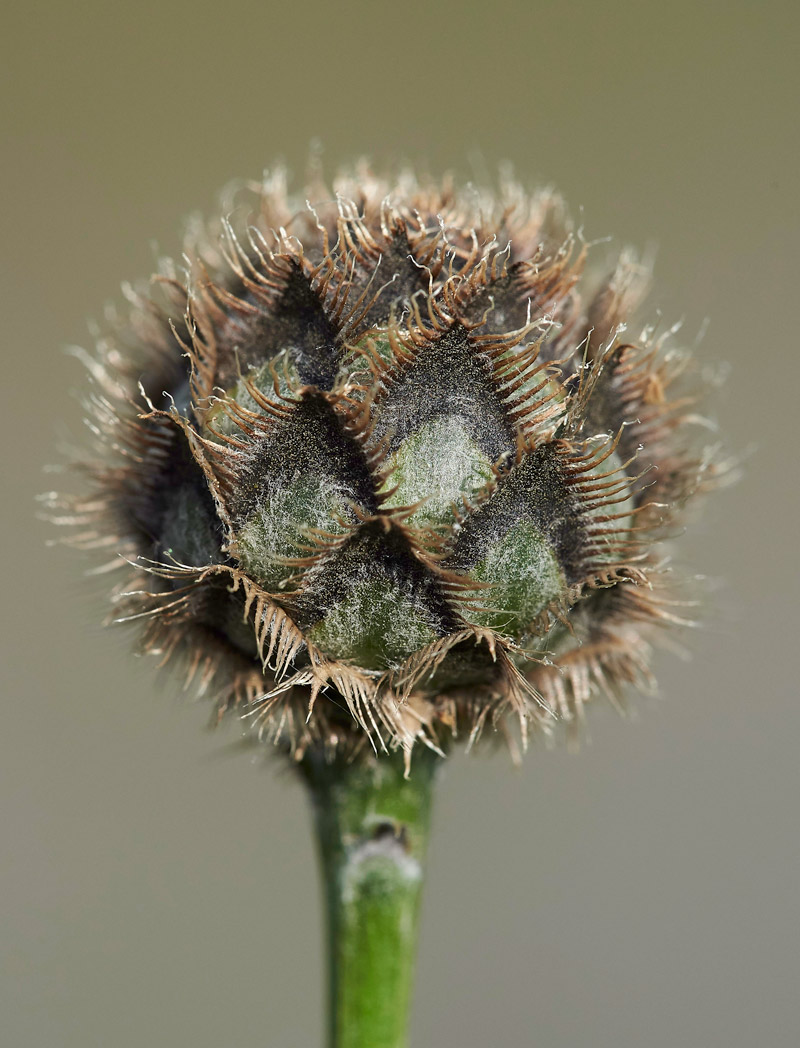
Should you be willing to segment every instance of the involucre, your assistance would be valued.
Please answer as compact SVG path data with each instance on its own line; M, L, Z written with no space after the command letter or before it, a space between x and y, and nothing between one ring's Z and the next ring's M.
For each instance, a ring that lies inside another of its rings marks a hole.
M108 567L129 576L115 589L113 619L142 621L142 649L185 664L188 683L214 695L219 713L236 708L301 757L311 746L347 752L423 742L438 749L454 734L474 740L487 725L507 731L510 716L526 740L530 727L549 733L580 721L585 703L597 692L621 700L627 685L649 686L651 647L656 632L676 619L662 545L688 498L706 486L714 470L693 439L692 361L652 331L633 332L628 321L645 285L643 268L625 254L606 281L582 277L587 253L554 198L505 182L496 194L402 176L385 180L364 169L329 188L315 181L291 197L280 172L236 201L236 216L189 236L185 272L166 262L148 292L128 289L129 315L114 319L93 360L89 418L99 446L88 495L51 498L61 520L85 526L75 542L109 553Z

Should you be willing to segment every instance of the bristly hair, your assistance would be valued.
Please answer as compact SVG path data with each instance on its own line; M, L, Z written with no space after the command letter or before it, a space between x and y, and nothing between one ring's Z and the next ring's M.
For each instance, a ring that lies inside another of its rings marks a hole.
M47 495L51 518L76 529L68 542L106 557L96 569L125 576L113 589L111 620L139 622L141 650L185 667L185 687L213 696L218 716L237 709L264 734L301 756L311 747L354 754L421 742L438 750L456 734L473 743L489 725L516 747L508 722L516 720L523 747L532 729L551 737L560 722L575 727L595 694L623 707L627 688L652 688L652 648L665 628L686 623L664 552L688 501L717 484L725 469L697 437L703 383L691 357L671 347L672 334L630 330L650 274L626 251L605 282L584 276L588 255L557 197L504 180L496 193L401 173L390 179L363 164L327 186L318 173L295 195L280 169L246 190L236 209L209 227L195 224L187 241L185 271L166 260L148 288L125 288L128 307L86 360L92 387L86 406L96 454L79 465L89 479L85 495Z

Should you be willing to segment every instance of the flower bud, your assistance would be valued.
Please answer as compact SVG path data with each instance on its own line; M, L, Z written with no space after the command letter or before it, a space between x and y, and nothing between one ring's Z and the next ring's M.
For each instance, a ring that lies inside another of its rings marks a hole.
M599 691L618 699L628 684L649 685L652 639L676 617L666 589L664 544L687 500L708 485L715 469L693 443L692 361L647 329L636 339L625 328L644 289L646 273L628 252L605 282L583 277L586 254L556 198L503 183L497 196L402 176L394 183L363 170L357 178L342 176L332 191L316 183L291 198L279 173L251 192L247 221L194 232L186 248L187 272L165 262L148 292L128 290L129 315L114 322L91 364L90 424L99 445L88 496L51 501L85 529L75 542L111 553L108 567L130 576L114 590L114 619L140 622L142 650L185 665L186 683L214 696L219 714L235 707L300 756L311 746L334 750L425 743L437 749L454 733L473 741L487 725L502 729L515 717L524 743L531 728L547 733L580 720L585 703Z

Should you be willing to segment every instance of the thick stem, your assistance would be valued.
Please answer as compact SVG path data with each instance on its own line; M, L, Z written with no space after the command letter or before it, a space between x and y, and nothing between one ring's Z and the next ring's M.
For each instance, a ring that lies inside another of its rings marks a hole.
M413 985L418 918L429 824L432 782L439 759L429 752L415 753L410 777L405 779L402 755L384 755L369 763L326 762L322 757L306 756L303 765L312 795L318 844L325 889L328 935L329 1048L406 1048L408 1016Z

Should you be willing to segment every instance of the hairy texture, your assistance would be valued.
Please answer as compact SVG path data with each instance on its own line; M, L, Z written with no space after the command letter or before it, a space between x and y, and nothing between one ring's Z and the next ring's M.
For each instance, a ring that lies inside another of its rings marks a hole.
M111 555L104 568L128 574L114 590L114 619L142 623L142 650L185 663L188 683L214 695L219 714L236 707L300 756L312 745L332 751L424 743L438 749L451 733L475 740L488 722L509 737L508 713L518 719L523 743L532 727L550 735L560 722L576 725L589 698L601 692L620 703L626 686L649 687L651 647L664 626L681 621L667 587L664 544L688 499L712 484L719 470L692 435L697 381L690 358L647 329L634 341L624 327L644 288L644 273L629 253L599 287L581 277L586 258L556 199L503 183L498 195L420 181L407 172L391 182L364 169L329 188L316 181L292 198L280 173L249 192L249 220L195 231L186 247L187 273L166 262L148 291L127 290L130 307L88 362L94 389L87 407L98 459L86 465L91 489L83 497L49 496L58 521L82 527L72 542Z

